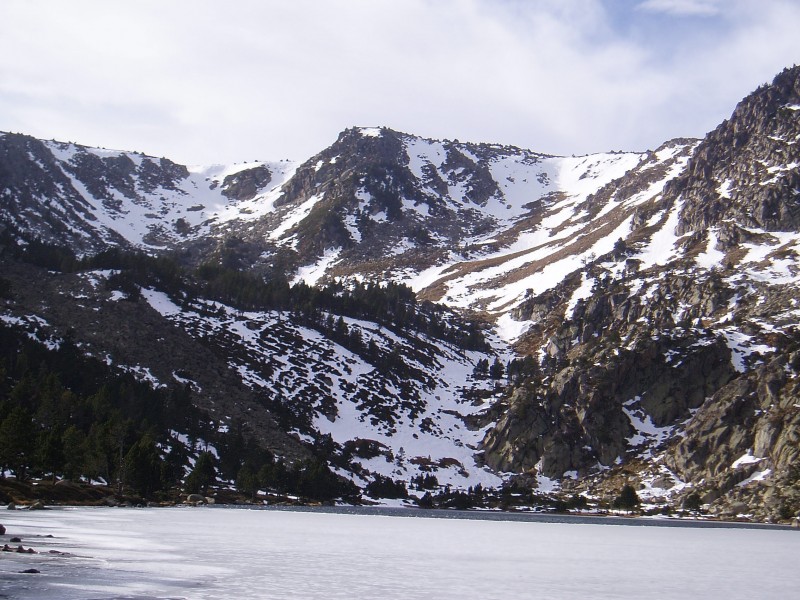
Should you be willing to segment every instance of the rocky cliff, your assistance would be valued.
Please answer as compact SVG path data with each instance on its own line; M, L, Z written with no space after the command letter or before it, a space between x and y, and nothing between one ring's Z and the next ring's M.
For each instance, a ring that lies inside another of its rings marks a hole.
M797 247L798 174L800 129L798 69L791 68L741 102L731 117L697 145L683 171L664 186L662 193L636 207L631 231L612 251L589 262L549 292L531 295L514 310L515 317L530 324L518 345L542 358L542 370L514 387L507 400L508 409L483 441L488 464L507 470L530 470L551 478L622 470L653 496L699 494L719 513L753 512L762 518L777 519L797 511L797 393Z

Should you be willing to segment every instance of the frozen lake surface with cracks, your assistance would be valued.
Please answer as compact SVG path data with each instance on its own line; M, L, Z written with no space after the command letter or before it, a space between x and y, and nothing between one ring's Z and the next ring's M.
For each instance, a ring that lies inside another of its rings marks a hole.
M286 599L416 599L523 598L595 599L614 598L794 598L799 584L800 531L774 527L690 526L663 520L564 517L392 510L252 510L217 507L179 508L79 508L2 512L0 519L7 529L3 544L12 536L21 536L23 547L33 547L39 554L0 553L0 598L37 599ZM37 569L40 573L19 573L26 569Z

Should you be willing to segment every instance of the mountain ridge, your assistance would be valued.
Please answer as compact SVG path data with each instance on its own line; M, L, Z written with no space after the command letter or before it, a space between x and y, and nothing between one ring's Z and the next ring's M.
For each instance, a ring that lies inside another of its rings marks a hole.
M493 485L515 473L515 480L537 489L592 494L634 481L642 497L674 506L693 493L714 513L775 520L800 509L797 402L800 70L789 68L738 104L731 117L701 140L675 138L648 152L558 157L507 146L429 140L385 128L352 128L341 133L333 145L302 163L256 163L194 171L166 160L4 135L0 137L0 199L8 244L31 245L37 239L89 255L115 247L168 255L210 277L229 277L211 266L346 294L377 281L398 282L417 294L407 309L434 316L439 329L477 328L440 312L426 313L429 300L478 319L492 342L481 350L451 347L405 323L405 308L379 324L319 304L301 316L270 304L246 309L141 281L133 283L165 320L215 351L249 388L280 393L306 417L296 435L318 445L326 435L340 451L370 438L380 457L340 464L341 473L365 486L371 475L410 481L434 463L442 480L454 486ZM503 380L484 377L477 366L482 361L502 360ZM293 380L313 401L300 400L281 379ZM312 361L287 363L275 358L298 351ZM391 355L405 366L376 375ZM360 365L358 381L343 376L344 365ZM374 342L368 356L355 339ZM365 402L364 389L385 400ZM272 373L258 374L258 364L271 364ZM425 448L439 448L425 463Z

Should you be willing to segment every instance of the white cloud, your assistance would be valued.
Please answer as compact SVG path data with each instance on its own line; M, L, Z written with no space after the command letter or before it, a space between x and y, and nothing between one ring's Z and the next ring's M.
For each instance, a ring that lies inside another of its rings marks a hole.
M7 0L0 3L0 128L112 147L141 150L187 162L305 158L334 141L339 131L351 125L385 125L425 136L508 143L557 154L654 147L669 137L701 135L730 113L740 97L800 57L800 39L792 26L800 20L800 7L790 0L773 0L768 3L730 0L723 16L700 20L702 29L692 29L657 12L625 8L616 0L403 0L245 0L225 4L209 0L140 1L129 3L75 0L65 4L40 0ZM650 5L709 7L718 3L649 1Z
M639 9L648 11L665 13L682 16L708 16L720 14L723 7L721 0L647 0L638 5Z

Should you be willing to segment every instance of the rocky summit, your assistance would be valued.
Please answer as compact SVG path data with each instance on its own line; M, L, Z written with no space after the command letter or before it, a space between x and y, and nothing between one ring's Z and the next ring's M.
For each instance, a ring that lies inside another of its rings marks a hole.
M181 389L203 428L173 419L156 432L162 458L182 452L185 476L202 448L213 448L230 481L247 461L230 450L229 433L287 463L314 459L369 497L415 497L423 504L452 490L507 489L603 502L629 484L643 502L667 511L689 505L719 516L788 521L800 511L800 289L800 67L785 70L739 103L730 118L701 140L674 138L654 150L565 157L500 145L430 140L384 128L349 128L328 148L305 161L187 168L161 158L0 133L0 226L2 230L2 320L8 339L75 351L156 390ZM2 417L7 419L21 394L8 387ZM30 405L35 426L46 426L40 405Z

